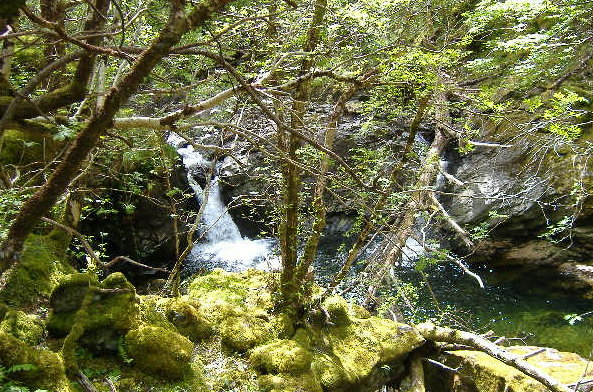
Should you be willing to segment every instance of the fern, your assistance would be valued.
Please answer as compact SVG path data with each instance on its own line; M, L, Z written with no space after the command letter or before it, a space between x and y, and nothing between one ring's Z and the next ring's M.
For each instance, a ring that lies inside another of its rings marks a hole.
M118 340L117 349L118 349L118 353L124 363L129 364L133 362L133 358L129 357L129 356L126 349L125 341L123 337L124 336L120 336Z
M18 381L11 380L9 375L16 372L28 371L32 371L37 369L36 365L28 364L17 364L7 368L4 366L0 365L0 392L30 392L30 389L28 387L20 385ZM38 389L33 392L47 392L47 391Z

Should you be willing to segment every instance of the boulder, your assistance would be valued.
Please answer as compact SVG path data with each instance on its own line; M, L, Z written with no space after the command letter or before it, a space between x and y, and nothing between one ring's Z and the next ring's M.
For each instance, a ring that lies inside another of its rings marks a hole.
M442 369L439 370L446 390L457 391L496 392L548 392L546 387L518 370L499 361L484 353L477 351L462 350L458 351L445 352L441 359L446 365L453 369L458 369L454 374ZM576 354L563 352L554 349L529 346L513 346L506 349L511 353L524 358L530 363L564 384L574 387L575 382L593 380L593 369L588 361ZM582 383L578 389L580 391L592 391L593 383Z

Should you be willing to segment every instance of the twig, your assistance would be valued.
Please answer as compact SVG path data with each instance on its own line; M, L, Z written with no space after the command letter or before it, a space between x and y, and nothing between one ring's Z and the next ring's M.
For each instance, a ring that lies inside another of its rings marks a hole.
M79 371L77 376L78 380L77 380L85 392L97 392L97 390L90 380L83 372Z
M81 233L72 228L60 223L46 217L42 217L41 220L45 222L49 223L61 229L74 236L80 240L87 253L96 265L101 265L102 263L92 248L90 244Z
M115 385L111 379L109 378L105 378L105 382L106 382L110 389L110 392L117 392L117 389Z
M169 273L169 271L165 269L156 267L152 267L138 262L125 256L117 256L107 263L102 262L92 248L90 244L81 233L72 228L48 218L42 216L41 220L51 224L61 229L78 238L81 242L87 253L97 266L107 270L117 263L122 261L154 271Z
M125 262L151 270L156 271L167 273L169 273L169 271L163 268L153 267L140 263L128 257L124 256L117 256L107 263L102 264L102 265L106 270L121 261Z
M433 360L429 358L421 358L425 361L429 363L437 366L449 371L456 373L457 373L460 371L456 368L452 368L440 362Z
M537 355L546 351L548 349L544 348L540 348L533 351L522 356L522 359L527 359Z

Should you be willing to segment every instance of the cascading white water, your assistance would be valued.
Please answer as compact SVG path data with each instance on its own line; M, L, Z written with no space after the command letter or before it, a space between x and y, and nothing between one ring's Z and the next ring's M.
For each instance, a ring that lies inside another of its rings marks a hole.
M185 262L188 270L222 268L229 271L241 271L250 268L269 270L278 268L279 264L278 258L273 255L274 239L263 239L251 240L241 236L239 229L233 220L222 200L218 178L214 177L211 182L201 219L201 227L204 237L195 243L190 255ZM186 143L184 139L176 135L171 135L166 141L175 147L182 158L187 171L188 180L197 197L200 204L204 203L205 193L193 176L210 169L212 164L190 145L183 147Z

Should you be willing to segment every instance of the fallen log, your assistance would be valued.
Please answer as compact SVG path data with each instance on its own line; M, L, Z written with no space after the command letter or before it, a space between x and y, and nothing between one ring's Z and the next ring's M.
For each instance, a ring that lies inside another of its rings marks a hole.
M550 390L554 392L572 392L569 388L520 357L507 352L503 347L499 346L480 336L469 332L442 327L438 327L431 323L421 323L415 327L425 339L437 342L442 342L466 345L483 352L502 362L519 370L528 376L540 382Z

